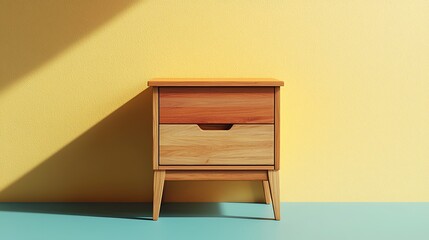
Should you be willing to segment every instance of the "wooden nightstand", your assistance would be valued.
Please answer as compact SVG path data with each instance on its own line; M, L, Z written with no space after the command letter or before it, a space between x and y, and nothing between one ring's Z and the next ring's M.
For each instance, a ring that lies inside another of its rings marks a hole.
M257 180L263 183L265 198L268 204L272 198L275 219L280 220L279 182L280 124L280 88L284 82L273 79L153 79L147 83L153 87L153 160L154 178L153 219L158 220L163 191L164 181L203 180Z

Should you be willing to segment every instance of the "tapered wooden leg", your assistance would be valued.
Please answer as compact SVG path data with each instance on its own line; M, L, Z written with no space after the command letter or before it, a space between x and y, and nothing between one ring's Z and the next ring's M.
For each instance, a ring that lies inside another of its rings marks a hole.
M278 170L269 170L268 173L268 175L270 190L272 201L274 213L274 216L276 220L280 220L280 193L279 178L279 174Z
M165 178L165 171L156 171L158 170L154 171L154 179L153 198L153 220L156 221L158 220L161 205L163 190Z
M271 202L271 197L269 183L268 181L262 181L263 185L264 194L265 198L265 202L266 204L270 204Z

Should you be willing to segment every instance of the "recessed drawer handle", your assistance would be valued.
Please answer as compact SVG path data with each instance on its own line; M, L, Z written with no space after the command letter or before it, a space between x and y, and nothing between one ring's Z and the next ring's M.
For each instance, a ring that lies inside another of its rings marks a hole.
M202 130L230 130L233 126L235 124L198 124L198 127Z

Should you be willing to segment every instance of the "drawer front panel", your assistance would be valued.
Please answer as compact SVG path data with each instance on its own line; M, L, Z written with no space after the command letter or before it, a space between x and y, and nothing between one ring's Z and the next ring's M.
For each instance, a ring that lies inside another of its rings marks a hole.
M204 127L200 128L198 124L161 124L159 130L159 144L160 148L159 155L159 161L160 165L274 165L274 124L235 124L227 130L213 130L213 128Z
M159 97L160 123L274 123L274 87L159 87Z

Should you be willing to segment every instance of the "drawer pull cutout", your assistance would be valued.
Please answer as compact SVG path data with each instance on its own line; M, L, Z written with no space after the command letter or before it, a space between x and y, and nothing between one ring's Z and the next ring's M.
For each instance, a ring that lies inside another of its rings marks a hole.
M233 126L233 124L198 124L198 127L202 130L230 130Z

